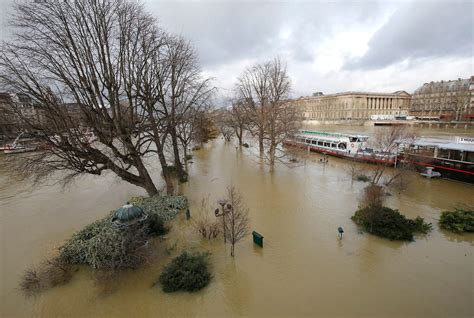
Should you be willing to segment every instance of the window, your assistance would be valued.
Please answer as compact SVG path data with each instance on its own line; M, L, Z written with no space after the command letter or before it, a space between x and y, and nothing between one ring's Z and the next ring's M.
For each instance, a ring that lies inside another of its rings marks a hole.
M466 152L465 154L464 161L465 161L469 162L474 163L474 152Z
M450 159L459 160L457 161L462 161L463 159L463 153L462 151L454 150L456 151L452 151L451 154L452 158Z
M440 158L444 158L448 159L450 158L450 154L449 150L445 149L438 149L438 152L437 157Z

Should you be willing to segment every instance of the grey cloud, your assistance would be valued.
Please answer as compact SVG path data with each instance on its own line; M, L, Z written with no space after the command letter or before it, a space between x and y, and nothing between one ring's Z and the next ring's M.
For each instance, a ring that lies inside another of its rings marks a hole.
M295 96L310 94L314 91L333 92L352 90L385 90L389 92L401 89L414 89L424 82L432 80L453 79L472 75L473 70L472 57L473 2L452 2L458 0L446 0L442 3L435 3L425 0L414 3L391 1L355 1L287 0L283 1L261 0L222 0L141 0L152 14L157 17L161 27L171 32L181 34L194 44L205 73L216 77L214 84L221 88L220 95L230 94L236 78L251 61L267 59L278 54L287 61L289 72L294 84L293 89ZM315 69L313 62L318 61L316 54L331 56L341 54L339 47L322 49L321 43L329 43L343 31L357 30L371 32L387 19L389 12L395 12L387 23L375 34L370 42L370 49L362 59L345 64L344 69L327 71ZM12 13L11 6L14 0L0 0L0 40L8 40L12 31L5 26ZM280 31L291 28L292 34L286 39L280 38ZM407 59L409 63L403 63L403 69L397 62Z
M421 58L427 58L457 56L464 57L473 55L474 38L473 33L474 13L473 2L469 1L434 2L422 1L408 4L396 11L389 21L375 33L369 43L369 49L366 54L359 59L346 63L345 69L378 69L405 60L411 60Z
M311 50L312 46L323 38L329 36L333 30L332 26L336 25L349 27L354 23L361 23L372 20L375 14L384 8L377 2L367 2L363 3L345 2L328 3L318 2L211 2L207 1L179 2L150 2L144 2L150 10L157 16L162 27L171 31L179 33L192 40L199 54L200 59L204 66L214 65L244 59L265 58L286 52L294 59L298 61L311 61L314 57ZM279 38L279 30L286 27L292 29L293 33L289 39L283 40Z

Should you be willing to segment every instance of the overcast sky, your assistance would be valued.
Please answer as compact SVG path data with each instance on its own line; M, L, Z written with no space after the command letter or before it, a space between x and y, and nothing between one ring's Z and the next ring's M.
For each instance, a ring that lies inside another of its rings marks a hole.
M215 78L214 84L221 89L219 94L230 97L235 79L247 66L279 56L286 61L293 85L293 96L309 95L318 90L325 94L353 90L389 92L400 90L412 92L425 82L469 77L474 74L474 8L473 1L446 0L442 1L235 1L198 0L174 1L142 0L147 8L157 17L162 28L182 35L190 40L196 48L205 75ZM5 26L12 0L1 0L2 39L8 38L8 31Z

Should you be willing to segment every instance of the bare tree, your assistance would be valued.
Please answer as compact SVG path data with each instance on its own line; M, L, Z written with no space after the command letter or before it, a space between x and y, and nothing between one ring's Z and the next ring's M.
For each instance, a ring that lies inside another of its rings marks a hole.
M68 171L65 180L69 180L78 175L86 173L99 175L106 170L111 170L122 179L143 188L151 195L156 194L157 190L142 158L149 153L150 142L142 132L145 126L145 118L132 85L127 81L135 70L135 60L141 57L136 44L151 27L155 21L137 3L117 0L27 3L17 4L13 23L19 31L14 41L3 45L0 55L0 79L2 84L10 90L28 95L44 109L48 125L38 126L25 117L21 117L25 123L41 133L41 137L50 149L21 160L22 171L34 172L39 179L59 170ZM76 104L84 122L78 123L63 105L72 102ZM92 130L98 139L96 143L84 142L81 125ZM16 106L15 111L21 116Z
M234 101L232 105L232 109L230 110L230 114L229 118L228 125L233 128L235 134L238 140L239 147L243 145L243 137L245 129L246 129L248 120L246 116L245 109L241 101Z
M231 115L230 111L223 109L219 109L215 111L215 118L216 124L219 130L225 141L226 142L230 142L234 134L234 130L232 126L231 125Z
M467 114L470 106L471 98L471 91L470 91L468 86L463 86L459 85L459 89L452 93L451 99L451 103L453 106L454 118L457 122L458 121L462 120L463 115Z
M291 88L291 84L285 67L278 57L271 62L269 70L269 94L268 98L269 104L268 115L267 134L266 138L268 143L268 148L270 171L274 170L278 147L282 145L283 141L287 139L296 132L299 127L299 112L288 101L288 95Z
M278 57L271 61L256 65L246 70L238 80L236 87L237 95L242 107L245 111L245 116L243 117L249 121L250 132L258 138L260 155L263 156L265 147L267 147L268 160L271 172L274 168L275 162L278 157L277 153L281 148L282 143L299 128L300 118L298 111L288 102L288 95L291 89L291 83L287 74L286 67Z
M182 158L186 158L189 145L196 130L200 113L206 110L214 90L210 85L210 79L202 79L195 52L191 45L182 38L161 32L155 31L149 39L142 44L146 53L139 67L142 77L137 82L137 89L144 101L145 107L152 129L153 138L169 191L173 189L170 181L172 171L176 171L180 181L186 180L186 172L184 171ZM165 153L165 149L168 144L172 154L171 159L173 164L169 166Z
M169 134L174 156L174 164L180 179L185 179L185 173L180 156L179 138L177 128L182 120L187 120L187 115L190 111L194 111L194 116L200 116L209 102L215 88L210 86L210 79L203 79L197 63L196 53L190 44L181 37L172 37L168 39L166 53L164 58L169 66L167 78L162 84L161 94L160 98L162 110L167 120L167 131ZM200 124L197 120L193 124Z
M20 30L15 41L4 45L0 54L0 79L2 84L10 90L30 96L44 111L46 124L40 125L23 116L22 120L30 127L39 132L48 149L16 163L22 171L31 173L39 180L57 170L67 171L65 182L84 173L99 174L109 169L124 180L144 188L151 195L158 192L146 168L145 158L157 153L169 194L173 193L172 168L167 161L172 160L181 180L183 174L178 130L181 123L189 121L208 101L214 88L209 88L209 80L201 78L195 54L191 46L182 38L170 35L158 29L154 18L145 12L142 6L132 1L114 0L26 3L18 5L14 25ZM84 131L93 131L98 140L94 143L85 142ZM76 104L77 111L71 113L64 104ZM13 107L21 118L20 106ZM172 150L172 156L165 155L168 149Z
M250 233L249 226L248 212L249 210L244 203L242 195L241 195L232 184L227 189L226 205L225 209L226 209L224 216L225 235L226 239L231 243L231 254L232 258L235 255L234 250L235 244L238 242Z
M371 139L371 145L375 150L372 158L374 163L370 168L371 172L371 183L374 185L389 185L406 174L406 172L409 168L409 166L401 167L391 174L388 178L383 178L387 173L387 168L390 166L391 158L395 158L398 152L399 143L402 141L408 143L414 139L414 134L405 126L393 126L385 129L377 131Z
M216 126L215 121L215 114L212 112L206 110L202 110L195 113L193 134L192 138L194 143L199 144L202 148L202 144L206 142L210 139L216 138L218 136L219 132Z
M238 79L236 86L236 91L237 99L242 101L242 105L245 109L246 115L249 121L249 130L252 135L257 137L259 145L259 150L260 156L264 156L264 143L267 121L267 107L269 91L269 73L270 63L258 64L246 69L242 75Z

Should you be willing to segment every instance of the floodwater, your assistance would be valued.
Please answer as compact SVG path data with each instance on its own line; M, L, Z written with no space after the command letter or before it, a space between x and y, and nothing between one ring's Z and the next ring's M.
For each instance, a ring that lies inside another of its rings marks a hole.
M278 166L274 174L270 174L249 149L237 150L234 145L216 139L194 154L193 163L189 164L190 181L180 189L190 199L192 216L196 212L202 198L208 197L213 211L216 200L224 195L226 186L232 183L240 190L250 210L251 228L264 236L264 248L255 247L250 236L237 244L235 258L230 258L230 248L219 239L211 242L202 240L182 214L171 224L173 228L165 240L152 242L153 257L141 270L121 272L106 288L95 282L93 272L81 266L68 284L51 289L38 296L25 298L18 289L18 282L25 269L38 264L75 231L120 206L131 196L144 193L138 188L118 181L111 175L104 177L85 177L63 190L58 186L42 186L26 192L25 184L0 176L0 267L0 317L142 317L149 316L172 317L213 317L236 316L263 317L296 317L309 316L332 317L474 317L473 299L474 293L474 234L459 235L440 230L437 224L441 211L460 205L474 205L474 186L447 180L428 180L417 176L402 194L393 191L386 204L411 217L420 215L433 224L433 230L427 237L417 237L415 242L407 243L394 242L360 232L350 218L357 206L363 183L351 181L347 171L349 163L341 159L329 158L329 164L318 163L318 154L312 154L305 164L296 167ZM155 283L164 265L184 249L209 251L213 275L210 285L200 292L164 294ZM345 232L343 239L339 240L337 229L341 225ZM158 171L154 170L155 179L159 179Z

